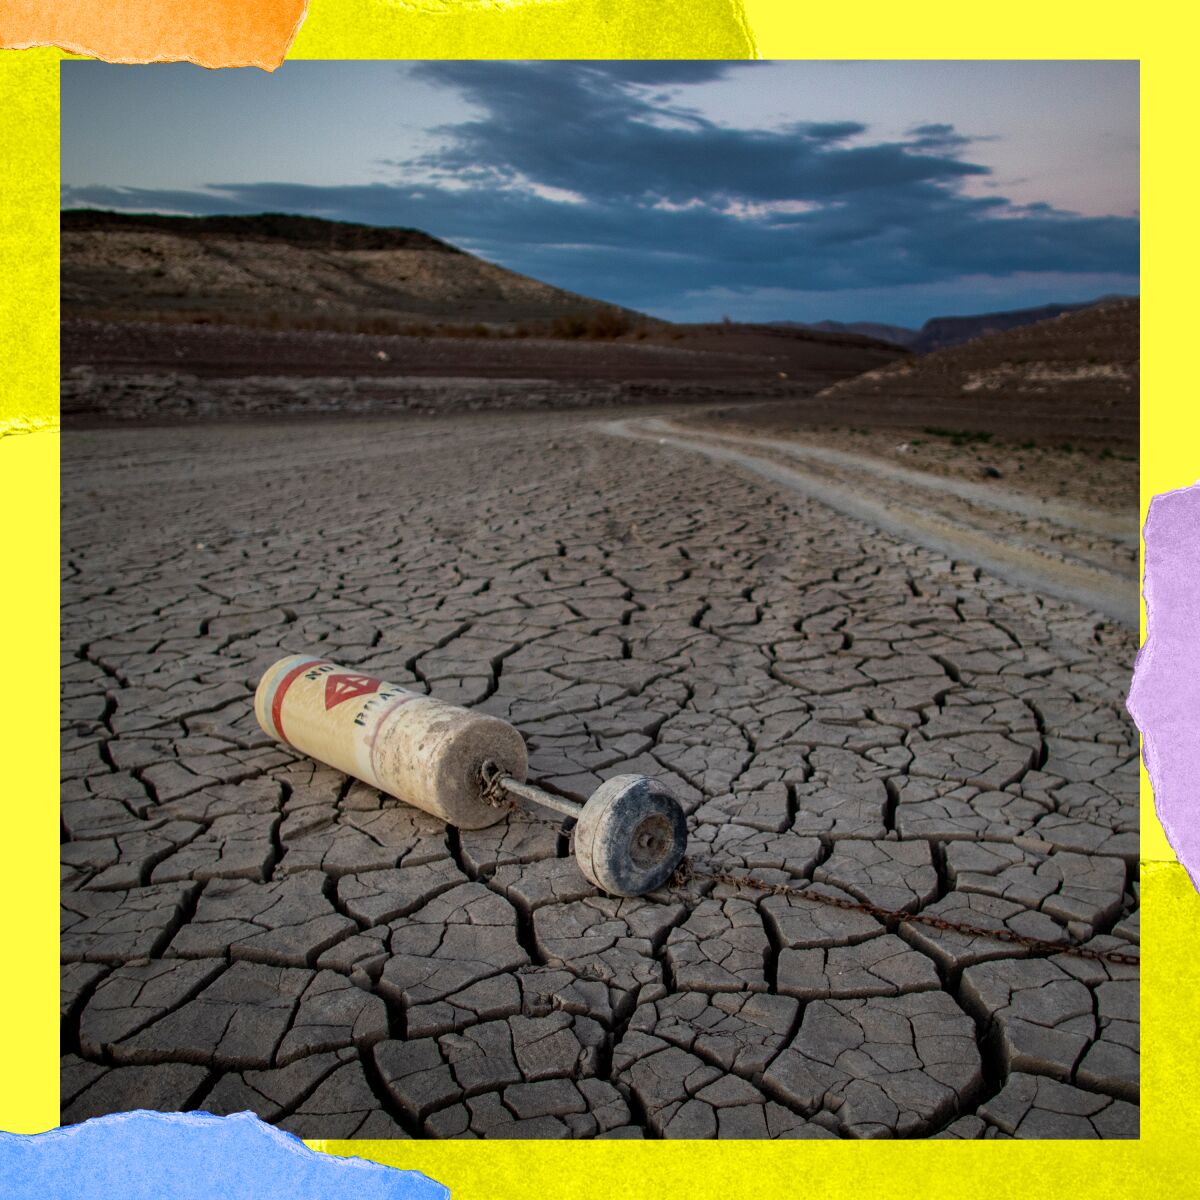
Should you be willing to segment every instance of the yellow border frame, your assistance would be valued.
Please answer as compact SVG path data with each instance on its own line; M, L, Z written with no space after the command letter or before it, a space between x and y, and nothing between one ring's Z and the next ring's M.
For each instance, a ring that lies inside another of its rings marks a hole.
M1137 58L1143 63L1143 189L1146 196L1142 513L1152 495L1193 483L1200 472L1200 410L1190 395L1191 289L1197 252L1190 214L1191 194L1173 171L1191 137L1195 20L1109 4L1011 2L1001 12L942 2L908 10L876 3L805 10L788 0L550 0L524 7L467 0L316 0L289 58L558 57L1015 58ZM0 991L0 1017L7 1041L0 1081L0 1129L35 1133L57 1124L57 926L57 874L51 865L57 840L57 459L58 53L53 51L0 52L0 405L0 436L0 454L3 554L0 618L8 636L0 714L6 855L0 890L7 970ZM323 1148L422 1170L452 1187L456 1200L544 1195L567 1200L655 1200L664 1193L755 1196L868 1189L873 1198L951 1195L957 1200L1007 1193L1033 1198L1069 1191L1099 1197L1190 1194L1200 1163L1196 1096L1200 1057L1193 999L1200 994L1200 899L1165 842L1143 778L1144 989L1142 1138L1136 1142L1082 1143L468 1143L464 1142L320 1143Z

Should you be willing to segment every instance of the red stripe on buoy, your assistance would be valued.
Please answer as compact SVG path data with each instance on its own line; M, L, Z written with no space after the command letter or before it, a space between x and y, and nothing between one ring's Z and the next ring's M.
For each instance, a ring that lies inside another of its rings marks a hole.
M272 721L281 740L291 744L284 731L282 721L282 706L285 694L297 677L316 666L320 665L320 660L306 660L287 673L278 685L272 698L271 713Z

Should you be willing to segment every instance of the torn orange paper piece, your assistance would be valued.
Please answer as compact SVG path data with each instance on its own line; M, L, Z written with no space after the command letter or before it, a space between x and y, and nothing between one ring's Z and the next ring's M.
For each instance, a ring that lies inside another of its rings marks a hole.
M50 5L43 0L6 0L0 7L0 47L11 49L50 46L120 64L186 60L210 68L254 66L270 71L279 66L304 18L308 0L213 0L198 4L191 0L60 0Z

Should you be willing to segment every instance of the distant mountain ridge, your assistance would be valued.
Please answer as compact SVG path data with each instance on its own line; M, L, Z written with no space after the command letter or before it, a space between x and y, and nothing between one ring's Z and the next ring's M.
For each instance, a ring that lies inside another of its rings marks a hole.
M1087 302L1053 303L1036 307L962 316L930 318L919 330L876 322L860 322L846 323L828 320L812 323L789 321L772 322L779 327L809 329L822 332L859 334L890 342L920 354L964 344L976 338L1041 322L1061 315L1120 300L1133 299L1125 295L1109 294Z
M1096 306L1134 298L1121 295L1107 295L1091 301L1071 303L1056 303L1030 308L956 317L933 318L924 324L909 348L920 354L960 345L988 334L1003 332L1046 321L1069 313L1082 311Z
M877 322L854 322L848 323L829 320L825 320L813 323L807 323L792 321L780 321L771 323L780 328L802 329L835 334L852 334L865 336L907 348L919 335L919 331L903 327Z

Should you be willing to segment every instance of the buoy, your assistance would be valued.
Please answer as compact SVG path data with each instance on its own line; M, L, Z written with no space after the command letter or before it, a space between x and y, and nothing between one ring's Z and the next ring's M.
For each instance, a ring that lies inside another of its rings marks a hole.
M575 855L582 873L601 890L617 896L643 895L667 882L687 850L686 820L677 800L661 782L642 775L622 775L604 782L583 806L525 782L529 762L524 742L517 729L501 719L462 708L311 655L290 655L266 670L255 693L256 718L267 735L457 827L474 830L497 823L509 808L533 804L576 818Z

